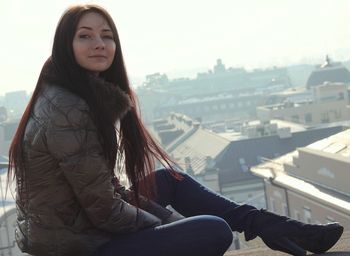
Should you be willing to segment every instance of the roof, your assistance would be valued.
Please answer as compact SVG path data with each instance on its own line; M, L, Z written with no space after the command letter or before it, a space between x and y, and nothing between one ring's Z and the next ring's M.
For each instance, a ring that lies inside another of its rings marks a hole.
M323 84L325 82L335 82L350 83L350 74L349 70L345 67L341 65L337 66L333 66L321 68L314 70L309 77L307 81L307 88L314 86Z
M340 178L343 180L334 180L339 184L335 187L333 187L327 182L332 179L326 179L322 181L308 178L309 172L313 172L313 166L307 165L308 172L300 171L301 175L296 175L294 169L302 168L304 164L300 161L297 160L302 152L307 151L313 151L317 152L321 155L326 155L329 163L331 158L336 157L338 160L346 162L348 167L350 163L349 157L350 155L350 129L349 129L336 134L308 145L274 160L266 162L252 168L251 171L256 175L268 179L273 180L273 182L289 189L310 196L315 200L328 205L333 208L337 208L341 211L348 213L350 213L350 194L344 191L338 186L344 179L344 177ZM317 159L313 162L317 165L322 159ZM346 180L345 183L345 187L348 187ZM288 167L292 165L292 169Z
M269 122L269 124L276 124L278 128L290 128L291 130L291 132L295 132L302 131L306 130L306 125L288 121L279 119L271 119ZM251 127L259 125L261 125L261 121L259 120L255 120L248 122L248 123L247 127L251 126Z
M341 194L347 194L348 196L347 200L350 201L350 191L348 181L349 176L348 171L350 164L350 129L348 129L324 139L320 140L305 147L298 149L298 155L290 164L286 169L289 174L298 177L314 184L319 184L323 187L326 187Z
M219 169L219 178L220 186L224 186L233 183L251 179L258 179L249 170L249 168L258 164L265 158L272 159L293 151L299 147L303 147L316 141L330 136L343 130L343 126L332 127L320 128L309 130L292 133L290 138L281 138L277 135L234 141L232 141L228 147L218 156L216 165Z
M349 129L326 138L315 142L307 146L307 148L313 149L325 152L330 154L334 154L347 160L349 160L350 152L350 129Z
M297 156L297 151L293 152L285 155L272 161L268 161L250 169L256 175L262 177L266 179L273 179L273 182L289 189L295 191L311 196L316 200L330 205L334 208L338 208L343 211L350 212L350 196L344 194L337 191L321 185L310 182L300 178L289 175L284 169L284 164L287 164L293 162L293 158Z
M168 152L178 163L185 170L185 160L186 158L190 159L190 163L193 170L195 174L199 174L205 169L208 159L212 159L215 161L216 157L229 145L230 141L214 133L204 129L198 128L181 141L183 142L178 144L170 150Z
M226 256L286 256L287 254L278 251L274 251L269 248L263 243L261 239L258 238L248 242L248 248L234 251L231 251L224 254ZM344 256L350 256L350 232L349 231L345 232L344 232L342 236L335 246L329 250L329 253L323 254L321 255Z

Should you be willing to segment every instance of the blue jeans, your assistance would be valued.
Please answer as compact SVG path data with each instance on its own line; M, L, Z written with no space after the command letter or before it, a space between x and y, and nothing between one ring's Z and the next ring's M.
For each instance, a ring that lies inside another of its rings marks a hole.
M245 220L248 214L257 210L250 205L239 205L234 202L229 200L210 190L199 183L186 174L182 173L183 179L178 181L165 169L156 170L156 175L157 195L156 202L163 206L171 205L172 207L186 218L172 223L141 231L134 233L123 235L118 235L113 239L102 247L98 254L100 256L192 256L219 256L223 255L230 245L232 241L232 231L237 231L242 232L246 225Z

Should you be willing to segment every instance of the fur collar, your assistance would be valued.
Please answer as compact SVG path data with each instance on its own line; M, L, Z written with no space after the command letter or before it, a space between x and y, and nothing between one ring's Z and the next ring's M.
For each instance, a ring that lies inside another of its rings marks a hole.
M61 83L46 83L44 87L48 89L44 90L44 94L50 101L56 105L65 105L69 106L73 103L83 99L88 109L92 112L94 112L95 122L102 122L106 124L113 124L117 121L122 119L133 106L133 104L128 94L123 91L119 86L109 82L107 82L100 78L96 77L90 76L87 85L86 83L87 90L90 90L91 94L95 96L92 104L94 105L93 110L85 99L79 95L64 87L59 85Z
M110 118L115 121L122 119L126 114L133 106L133 104L128 94L122 90L119 86L112 83L106 81L98 77L90 76L89 78L90 87L95 95L97 102L99 106L105 113L109 113Z

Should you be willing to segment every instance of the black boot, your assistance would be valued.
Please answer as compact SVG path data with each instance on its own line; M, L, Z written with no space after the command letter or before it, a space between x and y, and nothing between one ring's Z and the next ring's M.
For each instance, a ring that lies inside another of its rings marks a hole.
M265 244L273 250L279 250L293 255L302 256L306 255L306 251L312 252L317 254L326 252L328 250L339 240L343 232L343 227L337 223L331 223L323 225L307 224L282 216L263 210L254 212L251 216L247 217L247 227L245 230L245 237L247 241L253 239L257 236L261 237Z

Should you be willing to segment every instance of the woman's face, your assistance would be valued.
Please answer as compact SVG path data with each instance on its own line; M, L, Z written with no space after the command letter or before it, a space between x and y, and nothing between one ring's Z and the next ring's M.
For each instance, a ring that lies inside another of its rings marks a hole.
M101 72L107 70L111 65L114 58L116 47L112 31L106 19L100 14L94 12L90 12L83 15L80 20L77 27L73 41L73 50L76 62L82 67L91 72L97 75Z

